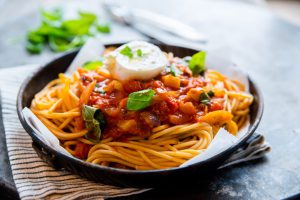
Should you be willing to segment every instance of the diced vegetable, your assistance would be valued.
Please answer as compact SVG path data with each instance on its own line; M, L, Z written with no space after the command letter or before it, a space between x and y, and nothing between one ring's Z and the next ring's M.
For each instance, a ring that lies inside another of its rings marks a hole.
M203 89L201 88L191 88L187 93L187 99L191 100L192 98L193 100L198 102L199 101L199 97L202 92L203 94Z
M118 123L118 126L121 130L126 131L130 131L128 130L136 128L137 124L135 120L131 119L133 120L123 120Z
M238 131L238 127L236 123L235 122L231 120L232 121L227 122L227 125L226 123L225 129L230 133L234 135L236 135Z
M180 125L178 124L183 124L190 120L190 117L189 117L185 115L177 114L179 115L171 114L173 115L169 115L169 121L173 124Z
M179 107L179 109L182 113L190 115L196 114L197 111L195 107L192 103L193 102L189 102L183 103L185 102L180 102Z
M200 118L200 122L205 122L212 125L218 125L220 126L232 120L233 116L230 112L221 110L217 110L219 111L215 111L207 113L207 114Z
M166 75L162 77L162 81L166 86L171 87L175 89L179 89L180 87L180 79L181 78L170 75Z

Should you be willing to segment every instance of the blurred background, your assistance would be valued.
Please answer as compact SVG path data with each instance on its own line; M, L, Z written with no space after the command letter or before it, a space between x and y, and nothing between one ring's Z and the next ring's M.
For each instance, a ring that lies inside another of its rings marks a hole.
M246 39L239 31L234 31L236 24L240 24L239 27L242 31L253 30L259 17L256 18L252 16L265 15L266 11L261 15L260 10L266 9L275 14L281 19L296 26L300 26L300 0L212 0L214 1L200 0L196 1L190 0L186 0L184 4L179 0L149 1L127 0L121 1L113 1L119 4L124 5L129 8L140 8L164 15L181 21L195 28L201 33L209 37L206 43L196 43L182 40L178 38L165 35L157 30L153 30L151 26L148 29L158 36L163 42L181 44L185 45L190 44L200 49L207 49L232 46L232 38L236 37L236 42ZM64 15L71 17L79 10L92 12L98 15L101 21L109 22L111 30L110 34L103 34L102 40L107 43L111 42L126 41L134 39L145 39L145 37L136 31L111 21L105 13L102 7L103 0L87 0L83 1L77 0L66 0L62 1L58 0L0 0L0 68L25 64L42 63L60 54L55 53L46 48L40 55L34 55L30 54L25 50L26 44L26 36L30 30L36 29L41 22L41 17L40 10L58 7L63 8ZM263 29L272 32L272 23L268 23ZM258 33L253 33L253 36L259 37ZM252 48L251 44L247 44L248 48ZM187 12L194 14L186 15ZM230 44L226 43L230 40Z

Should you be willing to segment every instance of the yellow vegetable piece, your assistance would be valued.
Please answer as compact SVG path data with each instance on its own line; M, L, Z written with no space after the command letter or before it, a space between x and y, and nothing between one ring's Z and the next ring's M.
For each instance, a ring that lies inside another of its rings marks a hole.
M234 135L236 135L238 132L238 127L236 123L232 120L230 121L226 124L225 129L230 133Z
M230 122L232 120L233 116L230 112L221 110L217 110L219 111L215 111L207 113L207 114L200 118L200 122L205 122L211 125L217 125L221 126L225 124L226 123Z

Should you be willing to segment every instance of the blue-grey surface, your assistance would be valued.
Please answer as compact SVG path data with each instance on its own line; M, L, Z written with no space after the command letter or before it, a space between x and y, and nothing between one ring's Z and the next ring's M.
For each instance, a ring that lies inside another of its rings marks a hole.
M268 142L272 145L273 151L263 160L244 164L220 171L214 180L204 186L197 185L191 189L175 188L167 190L163 189L157 189L148 193L131 197L129 199L182 199L188 197L194 199L280 199L300 192L300 119L299 115L300 107L300 78L300 28L292 25L280 19L264 8L237 2L217 1L211 2L191 0L186 1L156 0L148 1L129 0L121 2L135 7L148 9L183 21L193 26L208 36L209 41L206 45L200 44L199 47L205 48L209 52L215 49L225 49L232 54L236 63L247 72L257 83L263 92L265 100L265 108L264 117L257 131L264 133ZM24 50L22 37L30 27L34 26L38 19L36 13L27 11L21 18L16 18L0 25L0 67L6 67L23 64L42 63L58 55L48 52L38 56L30 56ZM1 144L0 175L11 182L11 176L7 169L7 159L4 155L4 146L3 132L1 132ZM131 31L117 26L113 31L119 40L140 37ZM0 15L0 23L5 19Z

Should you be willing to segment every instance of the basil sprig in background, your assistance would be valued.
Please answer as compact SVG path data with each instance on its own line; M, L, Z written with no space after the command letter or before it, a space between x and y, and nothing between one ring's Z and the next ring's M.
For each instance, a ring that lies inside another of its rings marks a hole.
M78 12L78 18L66 20L63 19L63 14L62 10L57 8L50 11L42 11L41 14L42 20L40 26L36 29L28 32L27 37L27 41L26 48L28 52L33 54L37 54L41 53L45 46L48 44L51 50L55 52L61 52L73 49L82 46L89 37L93 37L98 34L101 33L107 34L110 33L110 26L106 23L100 23L95 14L87 12Z

